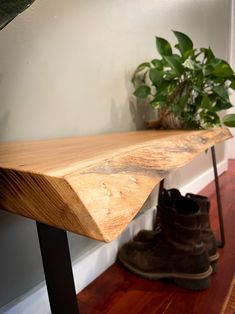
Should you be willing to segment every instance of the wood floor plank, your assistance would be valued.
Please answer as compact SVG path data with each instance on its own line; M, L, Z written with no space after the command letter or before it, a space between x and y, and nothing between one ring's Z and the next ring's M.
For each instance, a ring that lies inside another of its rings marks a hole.
M178 287L170 283L165 283L158 281L151 281L140 278L132 274L117 263L113 265L78 295L81 314L96 314L100 313L105 314L168 314L219 314L227 294L232 279L235 272L235 160L229 162L229 171L220 176L220 181L221 193L224 215L226 245L223 249L219 249L220 256L218 272L212 275L211 287L205 291L195 292ZM210 183L200 194L208 196L211 200L211 223L217 238L219 237L216 202L216 197L214 187L214 183Z

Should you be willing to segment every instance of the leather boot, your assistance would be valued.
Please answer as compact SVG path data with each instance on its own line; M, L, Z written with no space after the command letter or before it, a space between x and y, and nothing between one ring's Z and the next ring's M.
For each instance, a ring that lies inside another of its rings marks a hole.
M217 262L219 258L219 254L217 251L217 247L215 237L211 228L209 214L210 202L208 198L204 196L190 193L187 193L185 196L191 199L199 205L200 211L201 234L202 241L204 242L206 250L208 254L210 262L214 272L217 270ZM161 230L160 226L158 226L153 230L142 230L134 237L134 241L142 242L148 245L152 245L158 239L159 233ZM182 197L180 193L177 189L171 189L167 191L171 194L172 203L174 203L176 199Z
M201 239L200 214L199 205L187 197L177 198L173 208L171 205L172 200L165 190L158 207L161 227L162 231L158 235L158 240L151 245L146 245L145 243L133 241L125 244L119 251L118 257L122 264L131 271L145 278L156 280L159 279L172 278L176 284L185 288L196 290L200 290L208 288L210 283L210 278L212 271L204 245Z
M216 240L214 234L211 228L210 221L209 212L210 206L210 202L208 198L204 196L188 193L187 192L186 197L187 197L194 201L199 205L201 213L200 219L201 227L201 233L202 241L204 242L206 250L208 254L210 263L213 268L213 272L217 270L217 262L219 258L219 252L218 254L217 249Z

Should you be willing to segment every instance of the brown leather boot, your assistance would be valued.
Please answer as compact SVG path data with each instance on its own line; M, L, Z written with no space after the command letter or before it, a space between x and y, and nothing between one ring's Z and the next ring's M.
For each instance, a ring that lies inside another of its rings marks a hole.
M146 245L145 243L133 241L126 244L119 250L118 258L124 266L133 272L143 277L155 280L167 278L172 278L178 285L189 289L200 290L208 288L210 283L210 277L212 269L209 263L208 256L201 238L200 215L199 206L189 198L183 197L178 199L175 204L175 207L171 207L171 201L166 191L165 191L161 198L160 204L158 207L161 226L162 231L158 235L158 240L152 245Z
M217 262L219 258L219 254L217 251L216 240L210 225L209 210L210 206L210 202L208 198L204 196L188 193L185 196L191 199L199 205L200 211L201 235L202 241L204 242L209 258L212 267L214 272L217 270ZM142 230L134 237L134 241L142 242L148 245L152 245L158 239L159 233L161 230L160 226L158 226L153 230ZM173 204L176 199L182 197L180 193L177 189L171 189L167 191L169 193Z
M210 202L208 198L204 196L188 193L187 192L186 196L196 202L199 206L201 213L200 219L201 227L201 233L202 241L204 242L206 250L208 254L210 263L213 268L213 272L217 270L217 262L219 258L219 252L218 254L217 249L216 240L214 234L211 228L210 221L209 212L210 206Z

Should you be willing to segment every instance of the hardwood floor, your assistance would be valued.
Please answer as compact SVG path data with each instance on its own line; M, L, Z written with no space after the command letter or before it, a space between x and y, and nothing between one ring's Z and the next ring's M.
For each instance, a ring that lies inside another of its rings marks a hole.
M219 314L229 288L230 283L235 272L235 160L229 160L229 171L220 176L220 181L221 195L223 207L225 230L226 243L225 248L219 250L220 255L218 272L212 275L211 287L205 291L196 292L183 289L170 283L165 283L158 281L151 281L140 278L130 273L117 263L113 265L78 295L78 299L80 306L80 314L140 314L144 313L149 314L178 314L198 314ZM217 238L219 237L218 223L214 183L212 183L199 193L209 197L211 201L211 224Z

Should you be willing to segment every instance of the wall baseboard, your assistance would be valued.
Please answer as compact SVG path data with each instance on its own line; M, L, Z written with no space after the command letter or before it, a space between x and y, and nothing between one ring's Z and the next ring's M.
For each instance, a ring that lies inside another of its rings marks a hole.
M214 180L214 174L212 166L211 168L204 172L200 175L195 178L181 188L180 189L180 190L182 194L186 194L187 192L196 193L200 192L201 190L211 182ZM217 167L218 175L220 175L224 172L228 170L228 160L223 160L217 164Z
M73 272L76 290L78 292L85 288L90 283L101 274L115 262L118 250L121 245L131 239L140 229L152 229L154 219L156 212L155 208L151 208L135 218L121 235L116 239L110 243L106 244L101 243L91 250L87 252L77 260L73 261ZM25 314L38 313L45 314L50 313L50 309L45 282L43 282L31 290L0 309L0 313L11 314ZM197 193L210 183L214 178L213 168L210 169L197 177L184 186L180 188L182 195L188 192ZM217 164L218 174L221 174L228 169L228 163L226 159Z

